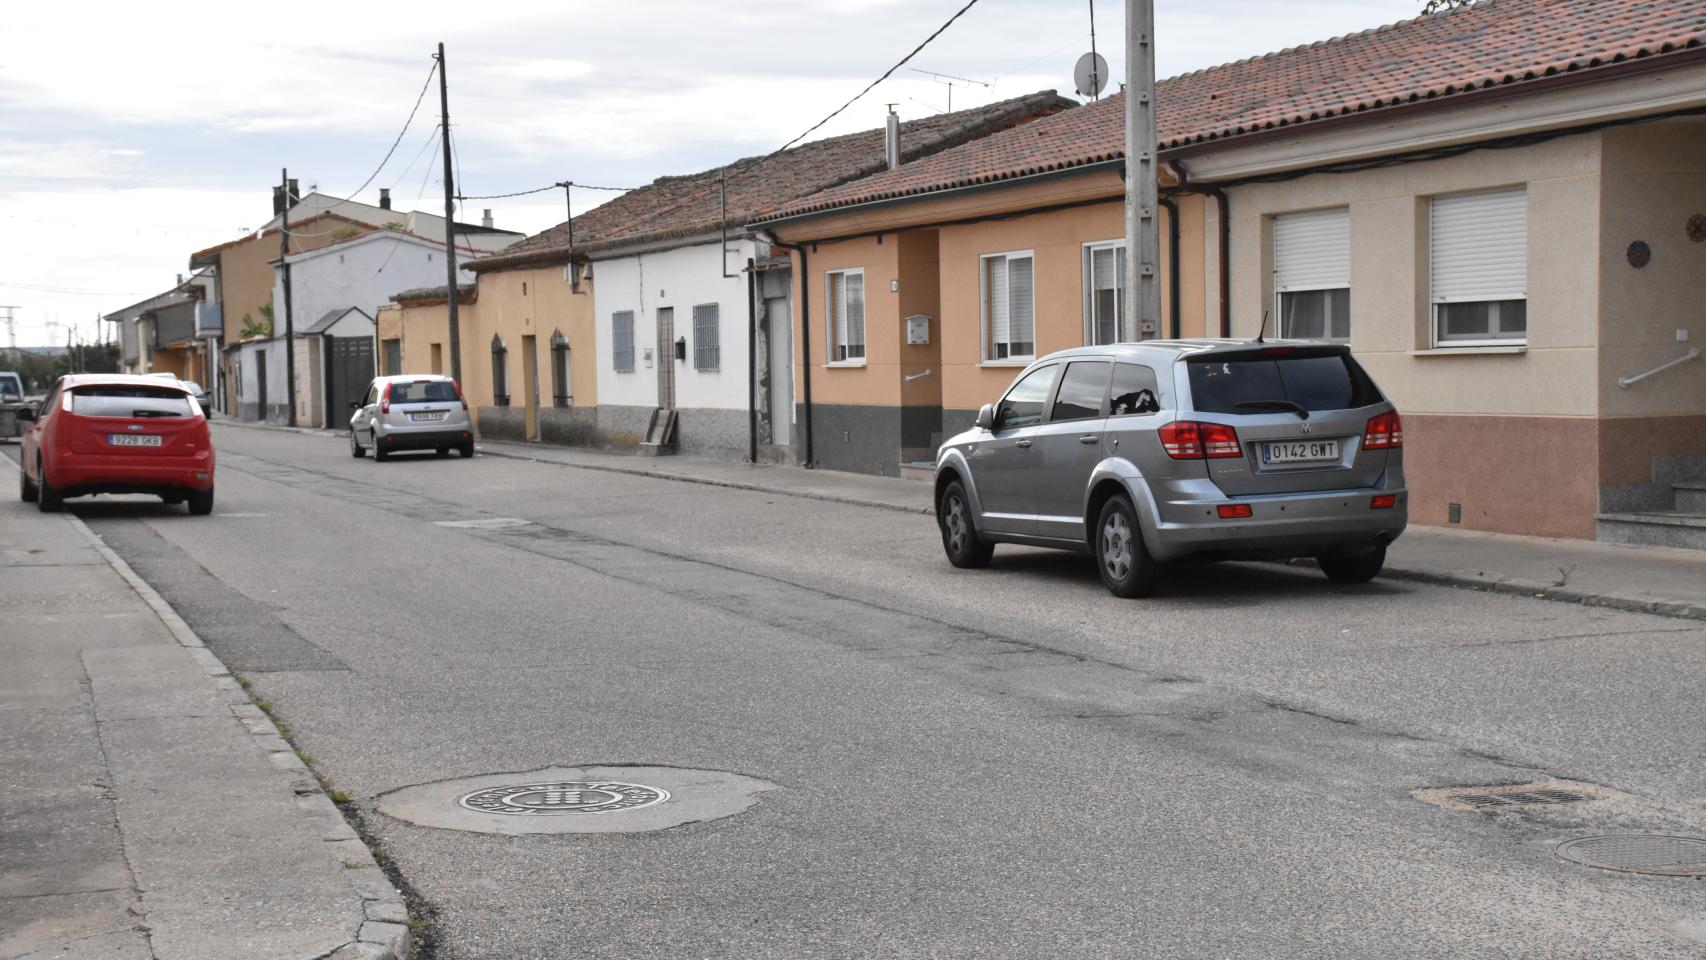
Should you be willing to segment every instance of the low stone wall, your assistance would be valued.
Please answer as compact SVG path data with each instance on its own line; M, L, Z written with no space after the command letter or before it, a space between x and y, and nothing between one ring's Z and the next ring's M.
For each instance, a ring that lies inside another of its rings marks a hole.
M813 439L813 453L817 467L893 477L898 477L901 454L902 416L900 407L881 405L849 405L816 403L812 406L810 427ZM806 416L804 405L797 407L797 422L801 428L796 439L803 444Z

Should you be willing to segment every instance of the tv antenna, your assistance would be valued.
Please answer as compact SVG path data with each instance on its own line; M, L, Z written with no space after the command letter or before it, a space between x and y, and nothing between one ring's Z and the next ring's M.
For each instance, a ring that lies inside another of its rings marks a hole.
M930 76L937 82L948 87L947 98L947 112L952 112L952 105L953 87L958 86L978 86L986 88L992 87L991 83L913 67L908 67L909 70Z

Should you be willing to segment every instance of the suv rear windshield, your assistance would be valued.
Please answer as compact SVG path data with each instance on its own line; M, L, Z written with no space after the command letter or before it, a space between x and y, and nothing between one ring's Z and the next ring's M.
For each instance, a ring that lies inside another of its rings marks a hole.
M0 397L22 399L23 393L21 382L15 374L0 374Z
M1310 412L1359 408L1381 402L1384 398L1367 373L1347 354L1260 356L1228 360L1192 359L1187 361L1193 406L1199 412L1238 414L1281 412L1296 407Z
M72 413L83 416L99 417L150 418L179 418L192 417L198 412L190 397L181 390L143 386L117 385L75 387L72 392Z
M416 381L414 382L393 382L390 386L389 400L393 404L433 402L453 402L458 399L454 385L448 381Z

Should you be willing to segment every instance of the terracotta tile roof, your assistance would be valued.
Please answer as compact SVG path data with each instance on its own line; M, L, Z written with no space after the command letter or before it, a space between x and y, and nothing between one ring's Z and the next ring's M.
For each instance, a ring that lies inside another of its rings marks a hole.
M1163 150L1423 101L1442 102L1477 91L1512 86L1700 48L1706 41L1706 0L1487 0L1475 5L1161 80L1157 87L1158 136ZM1077 110L1066 111L801 200L782 208L787 216L1078 167L1124 157L1123 96L1116 95Z
M806 143L760 163L755 157L691 175L664 177L573 218L574 253L596 253L644 243L706 234L717 230L721 221L720 178L727 169L727 216L731 229L771 216L787 203L829 187L870 175L884 167L884 131L877 129ZM1044 91L982 107L908 121L901 125L902 158L904 163L1076 105L1052 91ZM468 263L476 271L564 259L568 252L567 224L560 224L489 257Z

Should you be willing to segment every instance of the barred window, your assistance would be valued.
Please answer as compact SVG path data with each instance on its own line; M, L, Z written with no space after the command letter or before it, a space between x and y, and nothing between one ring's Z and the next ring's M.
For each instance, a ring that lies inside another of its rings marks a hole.
M492 384L494 405L501 407L508 406L510 401L507 383L507 347L498 335L494 335L491 344L492 366Z
M694 354L695 369L703 371L714 371L720 368L720 355L719 304L706 304L693 306Z
M619 372L632 372L634 368L634 311L618 311L613 314L613 336L612 340L614 369Z
M564 408L572 406L572 397L570 375L570 351L567 339L560 330L556 330L550 339L553 401L555 407Z

